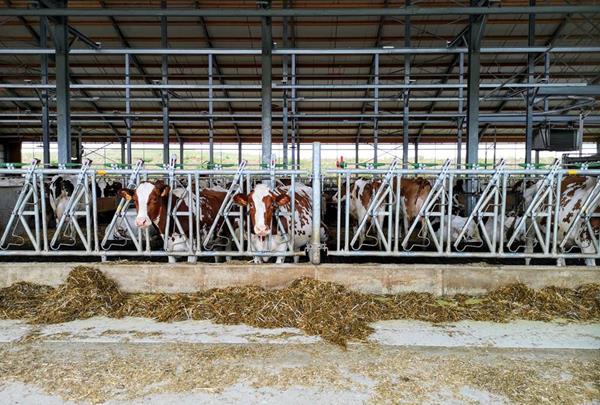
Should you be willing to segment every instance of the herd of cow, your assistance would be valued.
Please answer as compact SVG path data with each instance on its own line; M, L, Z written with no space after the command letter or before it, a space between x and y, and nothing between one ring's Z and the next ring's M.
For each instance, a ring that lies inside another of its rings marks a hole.
M292 192L290 183L281 182L274 188L266 182L258 182L245 193L238 193L233 196L233 204L244 209L250 222L249 242L253 251L271 252L281 263L285 258L277 254L289 250L302 250L310 241L312 230L312 187L297 181ZM172 190L163 180L143 181L134 189L123 188L121 183L100 177L96 185L96 196L116 199L120 197L132 202L132 206L125 216L133 228L153 230L171 251L184 251L189 248L187 237L190 231L187 220L182 222L183 229L167 228L168 198L171 193L173 201L183 200L173 206L179 211L185 212L191 210L199 220L189 221L192 226L200 225L200 234L204 236L216 221L222 221L219 212L226 198L228 185L203 184L193 208L188 207L181 190ZM383 227L384 217L368 214L368 208L383 181L373 178L359 178L352 181L349 187L345 185L323 193L325 206L334 209L349 197L349 215L355 231L366 215L366 222L371 225L378 220ZM576 214L596 184L596 177L565 176L562 181L560 195L560 208L557 216L559 239L564 238ZM500 239L500 232L505 236L514 231L514 227L523 214L523 208L530 205L535 194L542 186L543 180L520 182L513 185L510 193L516 202L505 216L504 229L500 229L497 219L491 218L484 225L489 236L496 228L496 240ZM432 182L424 177L401 178L399 185L392 182L392 190L400 190L405 224L423 220L419 214L432 188ZM55 175L47 186L49 205L57 222L63 212L73 190L73 179ZM596 253L595 238L600 229L600 217L591 219L592 228L582 226L574 232L567 243L567 247L578 247L582 253ZM458 183L455 188L454 202L449 235L453 242L458 238L466 223L462 191ZM335 228L335 216L325 208L321 225L321 242L325 242ZM480 228L472 221L463 236L465 242L481 241ZM363 244L367 238L376 238L372 226L363 226L360 231L359 244ZM124 228L115 229L114 238L126 238ZM292 227L294 233L293 246L290 246L289 234ZM267 261L269 256L255 257L256 262ZM543 219L539 224L543 228L548 225ZM427 229L423 226L420 231L421 238ZM594 259L586 259L586 264L594 264ZM525 237L524 233L519 237L522 243ZM293 221L293 228L289 222L290 217Z

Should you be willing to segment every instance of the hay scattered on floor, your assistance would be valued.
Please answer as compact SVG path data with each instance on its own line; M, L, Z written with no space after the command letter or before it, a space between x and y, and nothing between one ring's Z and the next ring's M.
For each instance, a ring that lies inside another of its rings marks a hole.
M233 287L188 294L126 294L121 292L116 284L97 269L82 266L74 269L64 284L55 289L26 283L19 283L0 291L0 318L26 319L33 323L58 323L100 315L112 317L134 316L151 318L164 322L187 320L209 320L223 324L245 324L262 328L297 327L312 335L318 335L331 342L344 346L349 339L364 340L372 331L369 323L381 320L406 319L440 322L470 320L504 322L514 319L539 320L547 321L558 318L583 321L600 321L600 284L590 284L574 289L550 287L535 291L522 284L507 285L482 296L458 295L440 298L427 293L408 293L385 296L353 292L340 285L305 278L294 281L289 287L278 290L266 290L259 287Z
M38 310L50 292L54 291L53 287L48 286L33 284L26 282L18 282L6 288L0 289L0 318L5 319L15 319L32 318L36 316Z
M119 289L117 284L112 280L108 278L98 269L82 266L78 266L71 271L65 283L47 294L40 302L36 314L29 322L43 324L67 322L78 319L85 319L95 316L113 316L121 308L125 301L125 295Z

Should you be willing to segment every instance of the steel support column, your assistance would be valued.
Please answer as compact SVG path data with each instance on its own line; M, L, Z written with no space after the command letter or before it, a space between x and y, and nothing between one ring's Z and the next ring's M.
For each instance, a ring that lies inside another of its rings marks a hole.
M42 115L42 134L43 156L43 164L50 164L51 157L50 156L50 133L49 110L49 104L48 89L43 89L41 93ZM48 17L40 17L39 44L40 48L47 48L48 26ZM48 54L41 54L41 82L44 86L48 84Z
M378 146L379 136L378 125L379 103L379 86L379 53L374 56L374 82L375 86L374 91L374 97L373 110L374 114L373 123L373 146L374 150L373 155L373 162L376 166L378 162Z
M126 164L127 154L126 139L121 138L119 141L120 141L120 163L122 164Z
M462 118L464 107L464 89L460 86L459 91L458 112L459 116L457 128L457 156L456 160L458 168L462 163L462 148L463 136L464 118ZM459 56L459 84L463 85L464 81L464 54L461 53Z
M312 203L313 207L312 212L312 233L310 239L309 256L312 264L319 264L321 259L321 243L320 236L322 215L321 214L321 199L322 195L321 190L321 150L319 142L313 143L312 158L312 169L313 173L312 184Z
M484 16L470 16L470 22L468 48L469 55L468 62L467 104L467 154L466 159L467 163L470 167L474 167L478 162L479 132L479 93L480 71L480 49L481 41L485 27ZM467 213L470 214L475 203L475 198L474 194L475 188L474 180L467 181ZM477 5L477 0L471 0L471 5Z
M261 35L262 41L261 64L261 84L262 116L262 164L269 164L272 158L272 140L271 136L272 128L272 40L272 21L271 17L263 17L261 20ZM264 8L270 8L271 4L270 0L264 2Z
M531 163L533 140L533 115L534 93L534 89L530 88L527 89L526 108L525 152L525 163ZM527 58L528 67L527 69L528 81L527 79L528 84L533 84L535 79L534 77L535 73L535 55L532 53L528 53ZM528 18L528 46L532 47L535 43L535 14L530 14ZM529 6L535 6L535 0L529 0Z
M292 123L291 152L292 164L292 168L295 169L298 162L296 154L297 140L297 130L295 112L296 114L296 90L295 86L296 82L296 55L291 55L291 82L292 86L291 93L291 101Z
M403 94L403 144L402 148L403 154L403 168L408 168L409 142L409 91L405 90ZM411 41L411 20L409 16L405 17L404 43L405 47L410 47ZM404 82L406 85L410 84L410 54L406 54L404 57ZM419 141L415 141L415 161L417 161L417 143ZM406 0L405 5L410 7L410 0Z
M550 53L546 52L544 55L544 80L545 84L550 84ZM544 111L546 117L549 110L549 99L547 95L544 99ZM536 149L535 154L535 164L539 164L540 151ZM540 124L541 127L545 124Z
M209 164L212 166L214 163L214 134L213 113L214 109L213 100L213 55L209 53L208 58L208 86L209 84L208 92L209 102L208 100L209 112L208 132L209 142Z
M282 120L282 133L283 165L286 170L288 167L288 153L289 133L288 124L289 126L288 113L288 89L284 89L283 94L283 100L282 111L283 115ZM289 37L288 32L289 18L284 16L283 21L282 37L283 35L283 45L286 50L289 46ZM283 60L282 73L282 81L286 86L288 83L288 78L289 56L285 54L282 59ZM283 0L283 8L289 8L288 0Z
M56 92L57 114L57 133L58 155L58 163L63 164L70 163L72 158L71 143L70 112L70 89L69 66L69 59L68 24L67 17L58 17L55 22L54 29L55 61ZM59 2L61 7L67 7L67 1L64 0Z
M169 142L170 142L169 132L170 128L169 119L169 98L168 89L162 89L162 96L163 130L163 162L166 166L169 162L170 158ZM161 17L160 34L161 32L161 45L164 49L168 47L167 19L166 17ZM162 83L166 85L168 82L168 55L163 55L161 61L161 65ZM166 8L166 1L161 1L161 8Z
M123 163L130 165L132 164L132 127L132 122L129 116L131 113L131 93L130 88L126 88L125 92L126 102L126 112L128 116L126 120L126 155L125 159ZM130 56L125 54L125 82L128 87L130 84Z

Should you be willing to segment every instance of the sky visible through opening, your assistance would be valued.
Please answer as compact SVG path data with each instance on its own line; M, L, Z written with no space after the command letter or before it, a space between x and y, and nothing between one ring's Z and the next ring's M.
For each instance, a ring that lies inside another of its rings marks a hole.
M480 163L490 163L503 157L510 165L524 162L524 143L497 143L495 153L493 143L481 143L479 150ZM83 143L84 155L92 160L94 164L119 163L121 158L120 143ZM419 162L440 164L450 158L455 164L457 156L456 144L447 143L429 144L419 144ZM321 144L321 158L324 169L334 167L342 155L346 162L353 163L355 159L355 146L351 144L329 144ZM148 164L162 164L162 145L154 143L132 143L132 155L134 162L141 157ZM184 165L201 165L209 160L208 143L185 143L184 148ZM215 163L237 163L238 150L236 144L225 144L215 143L214 148ZM378 144L378 162L389 163L395 158L402 159L402 144ZM28 142L22 144L22 161L28 163L33 158L41 159L43 155L41 142ZM260 143L242 144L242 157L252 166L260 161L261 148ZM300 153L301 167L306 168L310 167L312 156L312 144L301 144ZM368 162L373 160L373 144L364 143L359 146L359 162ZM580 152L559 152L541 151L540 162L549 163L564 153L576 155ZM581 153L585 155L597 153L596 143L584 143ZM282 144L273 144L273 153L278 163L282 163L283 153ZM176 155L179 163L180 144L170 144L170 153ZM57 143L51 143L51 161L57 162ZM409 147L409 162L415 162L414 144ZM463 144L462 161L465 161L465 144ZM291 162L291 148L288 158Z

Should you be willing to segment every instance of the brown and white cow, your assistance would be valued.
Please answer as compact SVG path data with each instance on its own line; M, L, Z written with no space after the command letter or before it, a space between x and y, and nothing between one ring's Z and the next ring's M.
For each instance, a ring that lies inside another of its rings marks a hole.
M127 189L120 189L118 195L129 200L133 200L137 213L134 225L140 229L144 229L153 226L157 229L163 239L167 238L167 249L171 251L187 251L188 242L187 235L189 231L188 221L180 221L184 235L178 233L174 229L170 229L167 236L166 226L168 198L171 188L161 180L153 182L146 181L139 184L135 190ZM200 216L201 233L206 232L214 221L227 192L221 190L203 189L200 192L200 213L193 213ZM187 212L189 208L184 200L178 207L178 211ZM178 191L173 191L173 207L179 198Z
M251 224L252 233L250 237L250 243L255 251L264 252L283 253L288 249L287 235L289 231L289 226L286 215L280 218L286 235L282 235L279 231L276 219L278 212L285 215L290 213L291 205L290 186L280 186L273 189L265 184L259 182L249 194L237 193L234 197L234 203L248 208ZM302 248L309 243L312 233L312 188L297 182L294 189L295 202L294 225L294 250ZM271 258L268 256L254 257L255 263L266 262ZM327 235L321 225L321 236L324 241ZM284 256L277 256L277 263L284 263Z
M587 177L570 175L563 178L561 183L559 211L558 214L558 237L559 245L565 237L578 212L580 211L583 204L590 194L595 185L598 180L594 177ZM589 233L588 228L582 225L582 221L579 221L574 230L573 234L566 243L566 248L577 246L585 254L592 254L597 253L593 243L594 238ZM530 205L536 192L541 186L543 180L540 180L531 185L527 183L523 196L526 207ZM600 218L595 217L590 220L591 228L596 233L600 231ZM595 266L595 259L590 258L585 260L587 266ZM564 265L564 259L558 259L558 265ZM596 206L594 213L600 213L600 206ZM540 223L543 229L546 225L545 220Z
M401 178L400 183L400 190L403 200L406 213L406 218L409 224L413 222L417 216L431 189L431 183L424 178L418 177L413 179L405 178ZM381 180L365 179L358 179L351 185L350 196L350 215L353 220L360 224L367 213L370 204L381 184ZM361 244L365 241L367 228L363 227L359 239ZM342 185L341 194L341 201L345 201L346 187ZM378 216L377 219L382 226L383 216ZM336 204L338 196L334 196L333 200ZM397 183L393 186L395 192Z

